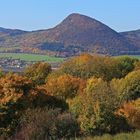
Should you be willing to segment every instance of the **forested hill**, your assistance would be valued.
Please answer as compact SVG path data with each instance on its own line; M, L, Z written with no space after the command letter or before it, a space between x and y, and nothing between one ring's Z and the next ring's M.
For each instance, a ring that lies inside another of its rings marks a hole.
M35 52L40 53L45 50L45 51L54 52L54 54L62 55L65 56L69 56L76 55L82 52L90 52L113 55L126 54L132 54L139 53L139 47L137 47L137 43L135 43L129 39L128 39L124 33L119 33L115 31L106 25L90 17L89 17L75 13L70 15L54 28L43 30L28 32L20 30L15 30L0 28L0 44L1 48L7 48L5 47L11 48L16 46L17 47L16 52L18 51L25 52L30 52L34 53Z
M138 47L139 49L140 47L140 29L138 30L130 31L126 32L122 32L121 35L122 35L130 42L134 45Z

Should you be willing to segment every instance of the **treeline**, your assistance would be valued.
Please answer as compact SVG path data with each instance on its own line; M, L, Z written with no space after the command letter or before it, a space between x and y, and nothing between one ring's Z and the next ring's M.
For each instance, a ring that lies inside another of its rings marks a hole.
M0 135L1 139L19 140L39 140L66 139L87 136L87 135L100 136L107 133L112 135L123 132L133 132L140 129L140 62L138 59L125 56L126 57L122 57L92 56L88 54L84 54L73 58L64 62L58 70L52 71L50 63L37 63L29 67L21 74L12 73L4 74L1 71L0 78Z

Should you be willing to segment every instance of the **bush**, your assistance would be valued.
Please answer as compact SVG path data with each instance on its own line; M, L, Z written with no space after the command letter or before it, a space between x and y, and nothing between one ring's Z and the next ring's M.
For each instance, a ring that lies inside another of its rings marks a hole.
M54 109L56 110L50 109L34 109L32 110L30 109L26 111L21 120L21 125L20 130L15 137L15 139L35 140L42 140L57 139L74 137L74 136L78 135L79 130L79 126L77 122L73 116L69 113L61 113L60 109Z

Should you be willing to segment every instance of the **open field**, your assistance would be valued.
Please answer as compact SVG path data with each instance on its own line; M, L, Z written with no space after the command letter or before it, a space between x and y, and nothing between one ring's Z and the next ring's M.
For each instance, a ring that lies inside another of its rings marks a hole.
M126 57L126 56L135 58L140 59L140 55L122 55L118 56L114 56L117 57Z
M6 58L10 57L14 59L20 59L26 61L41 61L56 62L60 62L64 60L64 58L55 57L46 55L35 54L31 54L17 53L0 53L0 58ZM140 55L124 55L120 56L115 56L118 57L123 57L127 56L136 58L140 59Z
M100 136L97 136L93 137L93 136L77 138L77 140L140 140L140 131L137 131L133 133L121 133L113 136L108 134L106 134L102 136L98 137Z
M4 58L4 57L6 58L10 57L14 59L19 59L27 61L41 61L56 62L60 62L64 60L64 58L53 57L51 56L46 55L32 54L17 53L0 53L0 58Z
M17 49L20 49L20 47L15 47L17 46L13 47L0 47L0 53L4 53L2 52L6 51L4 52L9 51L13 51Z
M130 55L132 57L136 57L134 58L140 59L140 55Z

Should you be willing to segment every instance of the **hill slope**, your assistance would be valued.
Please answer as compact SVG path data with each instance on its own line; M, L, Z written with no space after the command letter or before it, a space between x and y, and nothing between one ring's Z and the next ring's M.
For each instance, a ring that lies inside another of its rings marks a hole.
M134 30L136 31L131 31L119 33L122 35L130 42L134 45L138 47L139 49L140 47L140 30Z
M8 34L8 39L2 40L0 34L0 46L5 47L9 47L18 46L23 49L22 50L22 51L26 50L30 48L40 50L51 51L57 53L60 55L69 56L76 55L82 52L95 52L105 54L109 54L114 55L132 53L135 51L138 51L138 49L133 42L129 42L129 40L124 37L123 34L120 34L115 31L104 24L92 18L83 15L77 14L71 14L59 24L55 27L47 30L36 31L32 32L25 32L15 36L11 34Z

